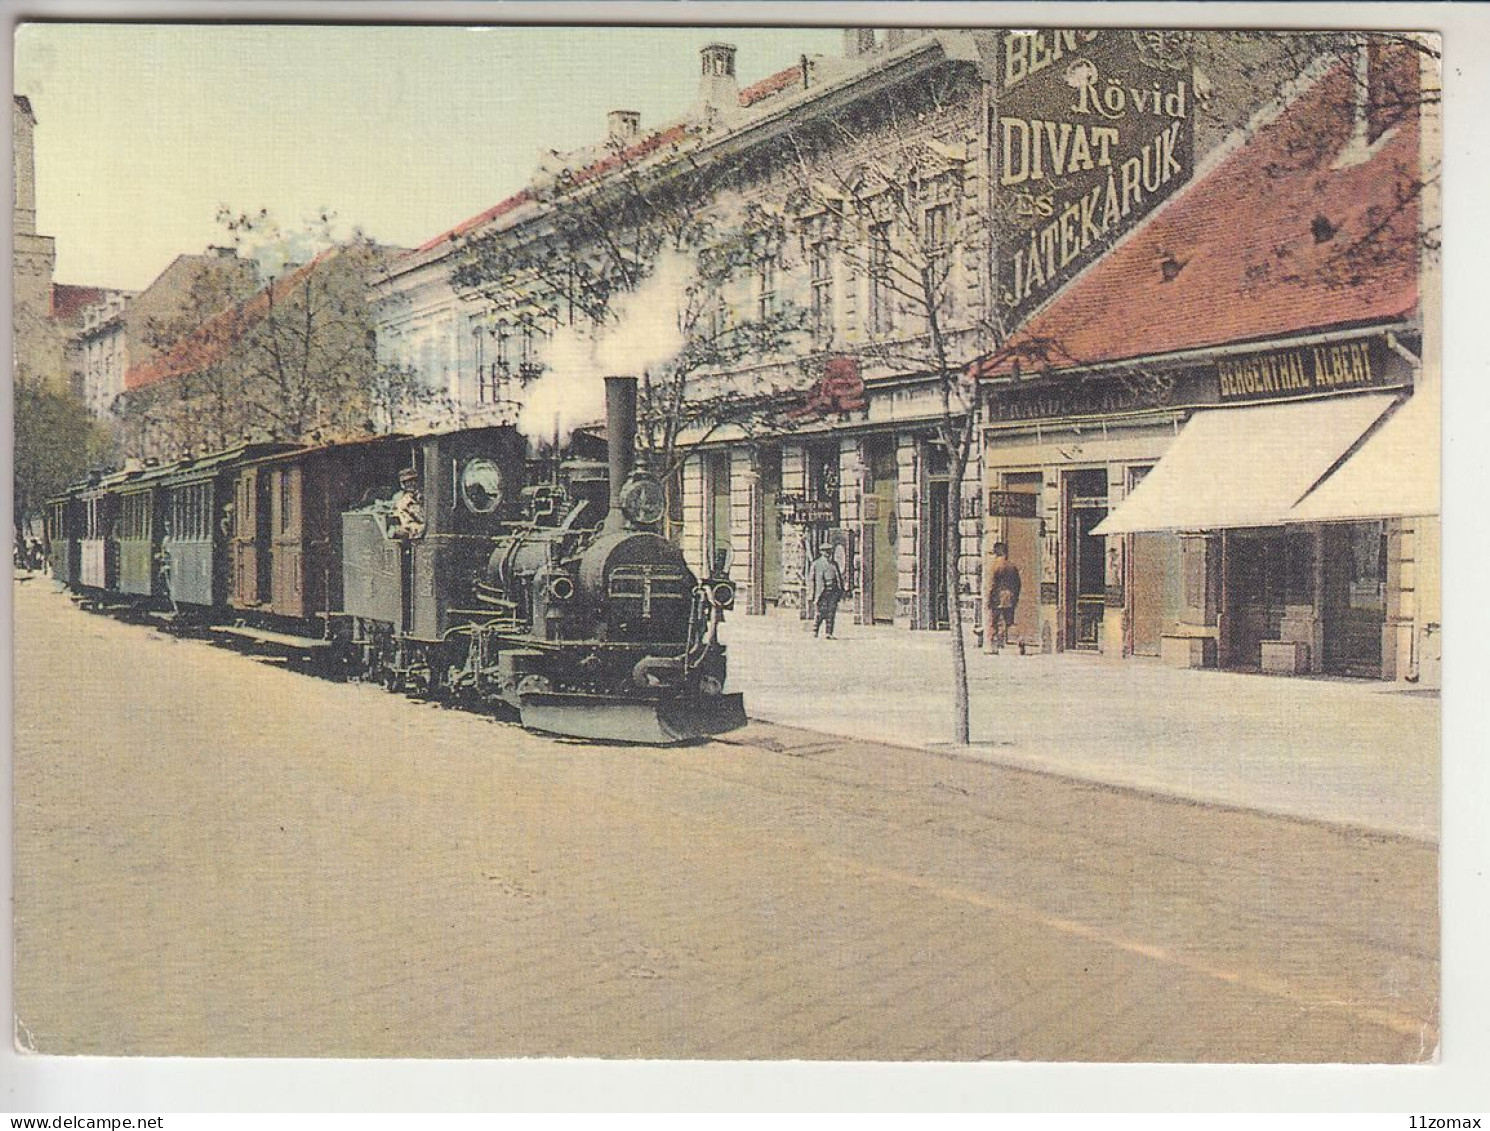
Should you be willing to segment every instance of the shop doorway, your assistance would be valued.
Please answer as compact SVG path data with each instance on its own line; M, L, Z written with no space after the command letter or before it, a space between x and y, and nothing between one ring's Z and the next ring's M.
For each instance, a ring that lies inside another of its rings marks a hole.
M1065 591L1065 639L1067 648L1096 651L1099 647L1106 600L1105 538L1091 533L1107 514L1107 471L1100 468L1068 473L1065 477L1066 548Z
M1385 622L1386 536L1382 522L1333 525L1322 530L1323 666L1326 672L1380 679L1382 672L1382 635Z
M1004 524L1004 537L1010 562L1018 569L1022 583L1020 600L1016 607L1014 623L1010 631L1012 641L1037 644L1040 639L1040 611L1039 582L1041 575L1041 520L1037 518L1008 518ZM1036 515L1044 514L1040 500L1043 484L1043 473L1012 473L1004 475L1004 490L1032 494L1036 500L1034 511Z
M946 541L947 523L946 512L949 494L949 484L946 476L931 480L928 485L927 546L925 558L928 574L926 591L930 601L926 624L929 628L948 629L946 571Z
M778 448L763 449L759 455L759 474L761 517L760 573L761 579L760 598L764 606L779 604L781 595L783 522L780 505L781 477L781 454Z
M1162 638L1168 626L1178 621L1183 599L1180 537L1171 531L1133 534L1128 559L1128 589L1131 596L1131 651L1134 655L1156 657L1160 655ZM1151 469L1139 468L1131 472L1129 487L1130 493Z
M864 444L869 480L862 513L864 530L862 544L865 560L864 620L868 623L889 623L893 621L898 583L897 537L898 533L898 472L894 437L870 437Z
M1284 621L1291 607L1310 611L1314 605L1315 537L1311 532L1276 528L1252 531L1238 531L1228 535L1225 545L1225 588L1228 617L1228 655L1222 660L1226 667L1260 670L1262 641L1281 639Z
M707 455L706 464L709 517L708 521L709 543L705 560L706 564L714 562L718 553L731 546L730 479L730 462L728 452L712 452Z

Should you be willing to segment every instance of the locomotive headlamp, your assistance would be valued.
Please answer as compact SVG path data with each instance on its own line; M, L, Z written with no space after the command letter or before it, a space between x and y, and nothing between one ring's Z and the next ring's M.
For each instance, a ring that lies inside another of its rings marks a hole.
M627 519L637 526L653 526L662 519L665 508L665 498L661 483L652 477L637 475L628 480L622 489L620 497L621 510Z
M575 591L575 587L573 579L566 575L561 575L552 576L548 582L547 588L550 598L559 601L566 601L572 598Z
M726 610L733 608L736 594L735 588L732 582L725 580L712 582L709 587L709 596L711 601L716 607Z
M459 482L459 490L462 503L472 514L484 515L493 512L501 503L504 491L503 476L497 464L489 458L477 457L467 461L461 470Z

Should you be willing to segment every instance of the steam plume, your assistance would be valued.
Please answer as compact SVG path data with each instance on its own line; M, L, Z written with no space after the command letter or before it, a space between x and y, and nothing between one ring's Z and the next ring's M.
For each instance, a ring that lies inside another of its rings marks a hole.
M611 301L612 320L599 327L563 327L548 343L545 373L529 388L518 422L519 430L533 439L548 440L557 432L562 442L578 426L604 420L604 375L639 375L644 371L662 373L684 346L683 321L689 288L694 278L693 266L686 256L669 252L658 259L652 272L636 291L618 295Z

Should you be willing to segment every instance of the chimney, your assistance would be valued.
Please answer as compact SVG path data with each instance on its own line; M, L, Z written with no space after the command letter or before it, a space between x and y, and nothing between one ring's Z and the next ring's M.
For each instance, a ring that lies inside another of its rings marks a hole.
M886 48L890 51L894 51L927 34L927 28L891 28L886 31Z
M606 376L604 380L606 396L610 507L610 512L605 524L607 530L619 529L623 519L620 503L621 488L634 470L637 405L637 378L628 376Z
M730 44L712 43L701 48L701 79L699 100L704 109L732 110L738 107L739 92L735 67L736 46Z
M613 110L607 114L607 137L610 142L625 143L636 139L639 134L639 112L630 110Z
M875 33L873 28L845 28L843 32L844 56L849 59L858 58L873 52L875 48Z
M238 254L236 247L228 246L209 245L207 251L210 256L214 256L220 258L236 258Z

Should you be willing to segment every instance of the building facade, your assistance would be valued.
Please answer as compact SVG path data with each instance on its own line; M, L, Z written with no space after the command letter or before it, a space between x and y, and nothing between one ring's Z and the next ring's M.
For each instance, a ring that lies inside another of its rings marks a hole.
M13 95L13 263L14 371L18 376L45 381L60 389L66 387L62 337L50 317L56 256L54 238L37 232L35 148L36 117L27 96Z
M111 292L83 310L75 338L81 376L81 396L92 414L102 420L112 415L119 397L126 391L130 368L146 365L163 354L173 336L184 335L200 323L253 293L259 285L254 261L239 257L233 247L212 247L204 254L178 256L141 292Z
M929 628L945 620L943 532L951 462L936 433L944 415L936 376L928 372L927 303L888 283L890 271L931 258L945 372L955 375L983 348L988 269L981 201L987 190L985 34L853 31L840 58L814 57L742 89L732 46L714 43L701 52L699 99L684 117L646 132L631 112L611 113L604 143L545 163L525 190L422 247L395 268L384 293L379 339L384 356L422 370L467 419L519 420L534 376L558 368L567 319L528 317L521 284L506 293L461 284L471 238L494 235L514 249L551 246L569 237L556 208L578 215L626 215L632 191L645 182L655 201L685 166L708 186L689 203L707 216L731 265L693 288L695 341L752 328L762 345L700 365L689 380L751 404L750 412L699 412L677 436L674 529L695 569L728 550L747 613L801 607L804 566L822 540L832 540L851 579L852 611L860 619ZM977 601L979 518L972 505L958 521L965 537L963 588L971 611ZM963 423L974 400L959 390L949 416ZM964 489L976 495L980 481L975 448Z
M1261 643L1307 632L1272 622L1251 631L1221 558L1238 564L1257 547L1215 530L1100 532L1198 414L1251 405L1235 388L1247 366L1314 365L1314 348L1365 359L1357 387L1317 366L1288 392L1299 415L1347 416L1411 389L1420 327L1415 283L1384 298L1387 274L1341 263L1340 249L1379 223L1418 132L1404 117L1389 122L1361 91L1402 95L1375 47L1342 77L1325 60L1292 85L1298 55L1275 40L1109 31L875 33L850 29L842 58L813 58L741 90L728 44L703 50L698 101L686 116L646 132L632 112L613 112L602 144L544 161L528 187L401 260L381 292L380 350L424 373L464 418L519 422L536 399L534 381L574 360L565 339L584 298L550 288L535 302L531 253L546 248L571 271L596 263L572 242L573 218L638 235L634 199L665 200L679 169L719 171L693 205L734 257L702 292L705 326L726 328L794 312L796 331L692 373L695 391L720 390L767 412L692 416L679 431L674 530L695 570L730 556L745 612L805 611L804 568L821 543L831 543L849 582L848 610L857 621L931 629L946 625L947 523L955 523L959 599L976 624L987 555L1006 541L1027 582L1015 636L1039 649L1199 656L1212 662L1261 665ZM1394 670L1395 662L1325 641L1323 580L1315 577L1312 670ZM1305 571L1320 576L1346 534L1319 530ZM958 446L946 440L973 416L976 437L954 493ZM472 246L484 246L499 264L473 283ZM1303 407L1337 396L1356 399L1352 410ZM1349 448L1392 413L1384 411L1349 438ZM585 400L577 377L565 396ZM1292 263L1268 261L1285 246Z
M1437 374L1423 364L1424 145L1417 55L1405 48L1317 66L1200 169L1195 180L1032 318L1000 354L985 364L984 460L991 527L1039 594L1020 608L1015 637L1042 648L1159 657L1184 665L1437 680L1437 435L1422 404L1436 403ZM1404 499L1403 481L1432 484ZM1368 453L1391 446L1391 462Z

